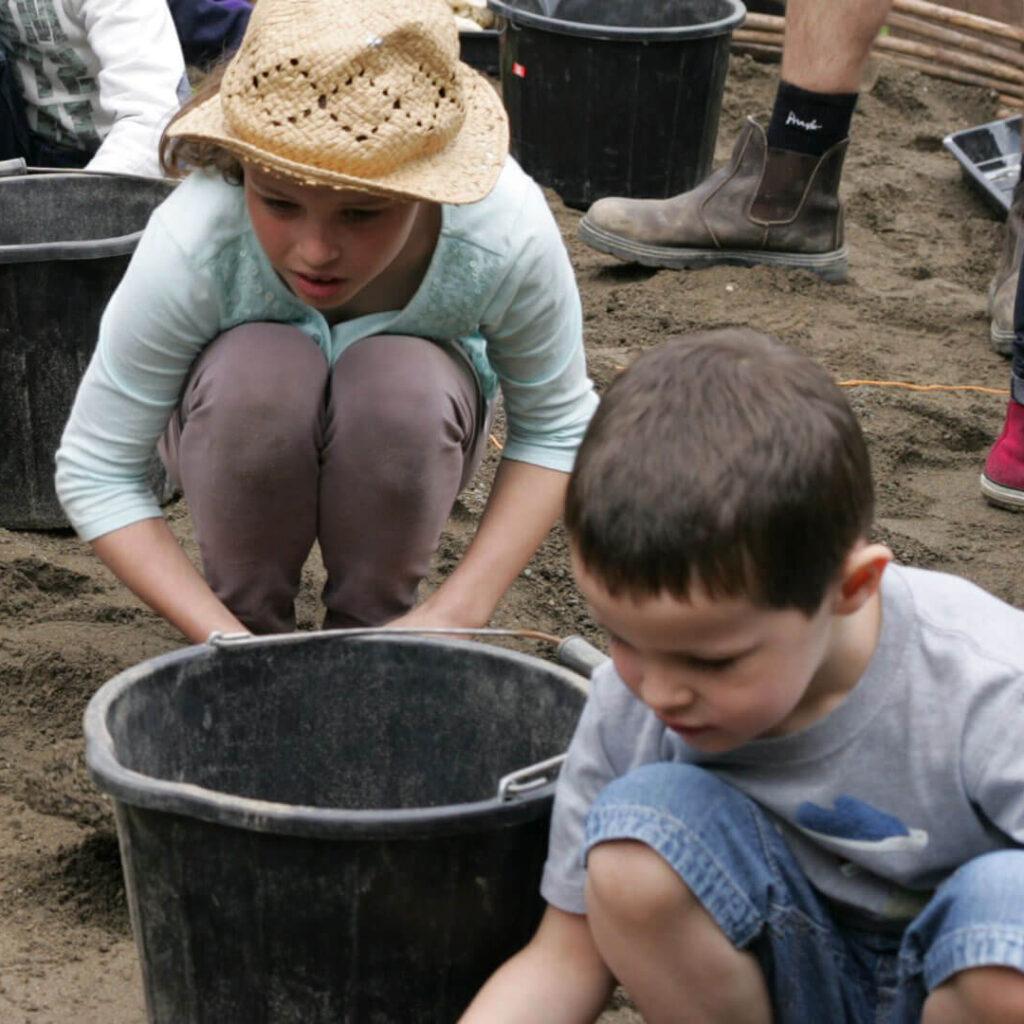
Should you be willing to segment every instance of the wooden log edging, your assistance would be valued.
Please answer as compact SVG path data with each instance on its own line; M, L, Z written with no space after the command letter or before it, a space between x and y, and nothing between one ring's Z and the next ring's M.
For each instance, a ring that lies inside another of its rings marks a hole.
M945 46L887 35L878 35L871 51L905 66L947 80L995 90L1001 102L1019 105L1024 98L1024 54L933 22L928 18L935 17L944 22L963 13L921 0L894 0L894 8L914 9L913 18L899 14L889 15L894 27L903 28L954 46ZM733 31L734 48L760 56L774 56L776 51L781 55L785 26L785 17L749 12L743 26ZM982 22L986 30L1003 38L1024 38L1024 30L975 15L964 15L957 23L966 21L976 31Z

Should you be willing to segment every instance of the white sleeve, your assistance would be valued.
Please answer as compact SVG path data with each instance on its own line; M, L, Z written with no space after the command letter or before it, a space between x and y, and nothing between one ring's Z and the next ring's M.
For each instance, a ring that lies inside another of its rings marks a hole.
M191 268L182 252L163 225L158 211L151 219L124 276L110 300L102 318L97 346L81 383L56 456L56 491L70 522L84 540L89 541L133 522L162 514L147 483L148 464L156 444L178 402L188 371L197 354L220 332L219 306L212 284Z
M159 176L158 147L163 127L178 108L178 89L185 72L183 56L175 27L165 0L83 0L81 11L88 42L99 64L98 81L100 107L113 126L88 166L88 170Z
M487 356L499 379L508 418L504 457L566 472L572 469L577 449L598 401L587 371L583 341L581 304L574 272L557 225L540 189L531 181L516 227L520 248L483 316L482 329L488 341Z

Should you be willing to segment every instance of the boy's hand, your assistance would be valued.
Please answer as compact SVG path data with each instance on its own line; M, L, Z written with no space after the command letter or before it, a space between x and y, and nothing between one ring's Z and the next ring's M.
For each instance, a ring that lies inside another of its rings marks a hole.
M460 1024L592 1024L606 1006L614 985L614 979L595 948L585 916L567 913L549 905L534 937L527 946L502 966L488 981L460 1020Z

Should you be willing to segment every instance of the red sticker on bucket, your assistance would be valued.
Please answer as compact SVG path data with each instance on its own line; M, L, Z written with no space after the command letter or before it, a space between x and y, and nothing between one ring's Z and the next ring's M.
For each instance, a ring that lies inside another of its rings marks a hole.
M517 62L513 62L512 67L512 73L521 78L526 78L526 67Z

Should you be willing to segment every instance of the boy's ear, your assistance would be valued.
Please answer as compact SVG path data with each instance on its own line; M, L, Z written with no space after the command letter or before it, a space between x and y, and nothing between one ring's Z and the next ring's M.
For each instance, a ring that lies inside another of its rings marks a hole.
M886 546L879 543L866 543L860 545L851 552L844 563L835 604L833 610L834 614L843 615L850 614L856 611L878 591L885 568L893 559L893 552Z

